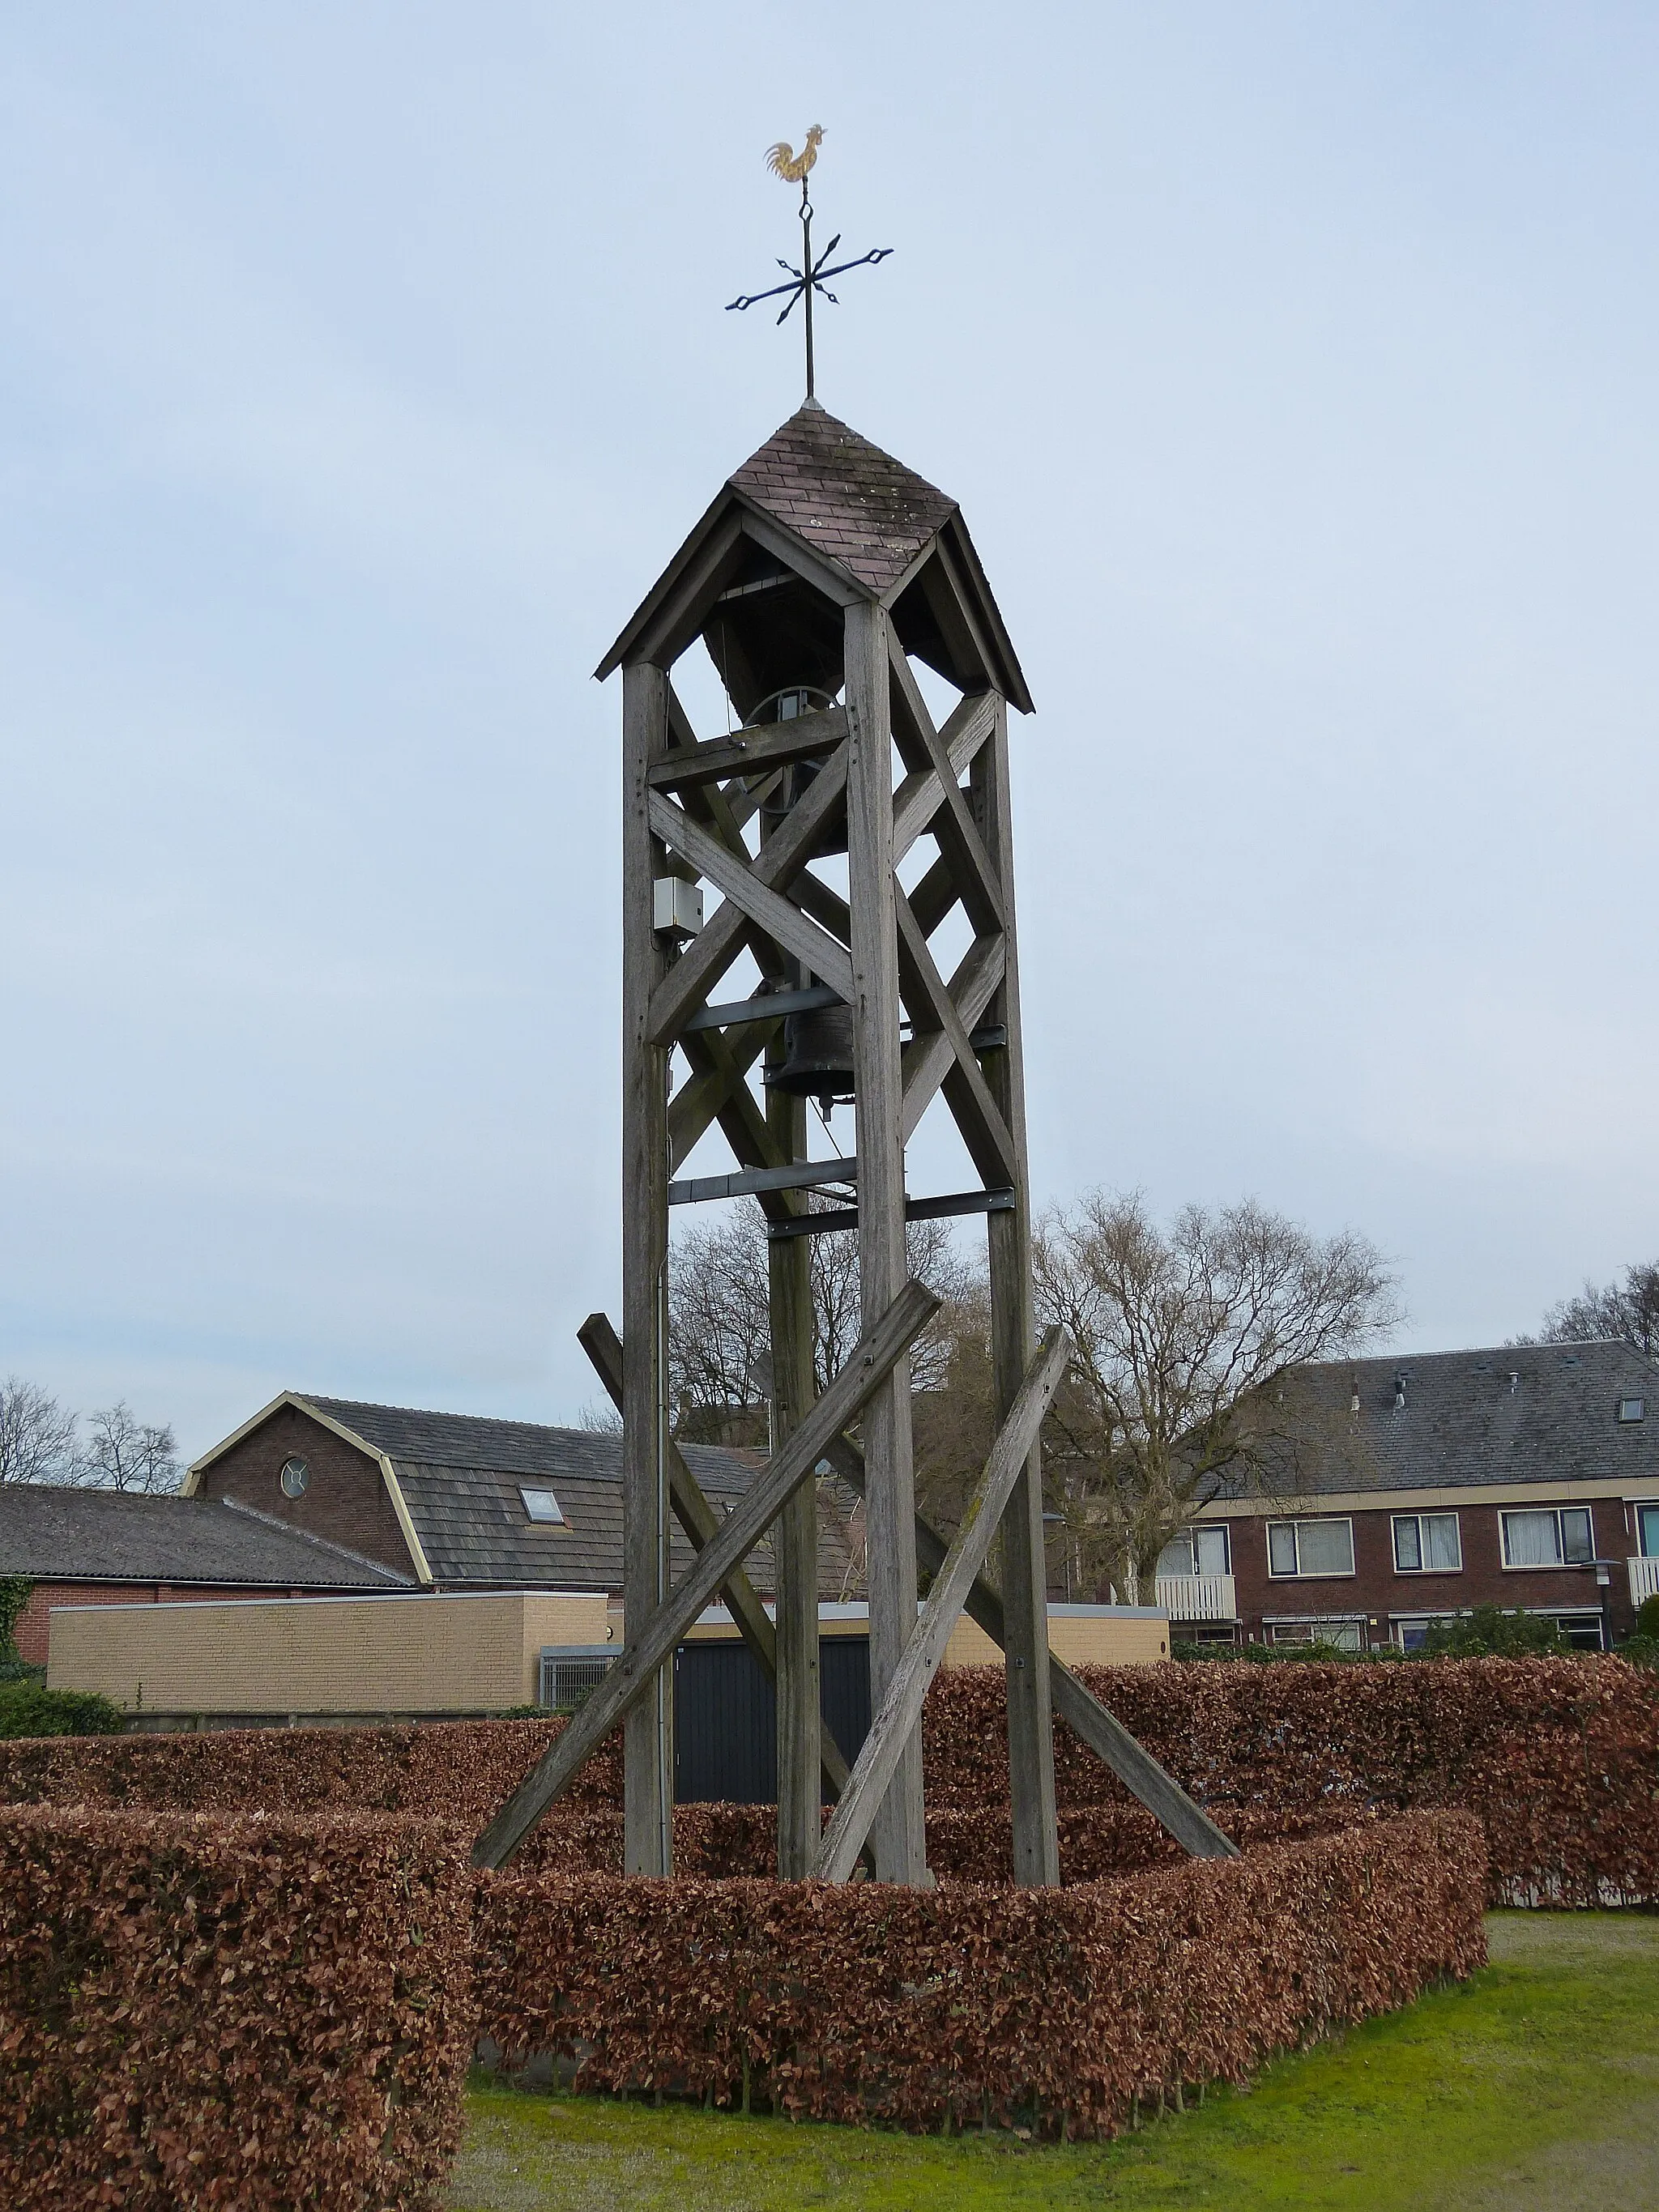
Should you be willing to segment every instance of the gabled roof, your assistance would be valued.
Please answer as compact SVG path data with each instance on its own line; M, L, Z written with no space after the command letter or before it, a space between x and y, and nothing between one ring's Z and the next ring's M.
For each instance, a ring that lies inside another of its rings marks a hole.
M622 1439L617 1434L295 1395L291 1401L319 1413L390 1462L431 1572L439 1583L616 1589L623 1579ZM732 1449L686 1445L684 1456L703 1491L717 1505L733 1502L752 1481L758 1457ZM843 1534L827 1515L821 1554L825 1586L838 1595L846 1564ZM520 1486L550 1487L564 1517L562 1525L529 1522ZM750 1577L763 1589L772 1588L770 1543L763 1545L748 1563ZM691 1549L676 1528L670 1571L677 1578L692 1561Z
M1316 1493L1507 1485L1564 1486L1577 1482L1620 1482L1659 1492L1659 1369L1621 1341L1602 1340L1322 1362L1289 1370L1291 1426L1309 1439L1305 1457L1298 1451L1297 1490ZM1617 1415L1620 1399L1644 1399L1645 1419L1622 1424ZM1356 1387L1361 1405L1357 1416L1350 1410Z
M977 635L981 686L988 680L1022 713L1033 705L1017 656L956 501L823 409L810 399L729 477L594 672L602 679L632 658L672 658L692 639L739 561L743 532L767 538L768 525L784 534L767 539L769 551L788 563L793 545L811 557L800 571L847 600L863 598L897 606L900 632L933 635L938 613L926 611L915 590L919 565L935 545L940 558L927 562L930 594L944 589L961 602L968 630Z
M0 1571L46 1579L307 1589L412 1589L415 1579L228 1501L11 1483L0 1486Z

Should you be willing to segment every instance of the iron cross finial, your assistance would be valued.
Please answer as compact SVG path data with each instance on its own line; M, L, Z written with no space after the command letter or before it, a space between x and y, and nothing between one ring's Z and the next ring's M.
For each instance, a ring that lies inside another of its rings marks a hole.
M815 399L813 297L818 292L832 304L840 304L825 281L860 266L878 264L890 254L893 248L875 249L859 258L830 266L827 265L841 240L837 233L815 262L812 252L811 228L813 211L807 181L824 134L821 125L811 126L798 155L787 142L779 142L769 149L765 161L773 173L787 183L799 182L801 189L800 216L803 234L803 262L799 267L780 258L778 265L787 272L788 281L755 295L742 295L727 304L727 311L744 311L759 301L787 295L775 322L780 325L788 318L798 301L804 301L806 398Z

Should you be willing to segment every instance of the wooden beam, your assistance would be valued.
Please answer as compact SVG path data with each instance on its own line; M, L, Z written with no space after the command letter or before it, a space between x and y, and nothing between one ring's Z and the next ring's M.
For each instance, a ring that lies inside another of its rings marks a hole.
M932 767L907 775L893 796L893 861L897 866L917 840L928 830L940 806L945 803L945 784L937 769ZM947 721L940 738L953 781L963 773L994 726L994 696L979 695L963 701Z
M896 729L902 720L915 744L939 778L943 803L934 816L932 830L943 855L951 861L957 874L958 889L976 934L1002 928L1004 917L1000 888L950 760L904 653L896 637L890 640Z
M750 926L748 916L732 902L721 907L668 969L652 1001L647 1034L655 1041L672 1043L678 1036L686 1016L697 1009L742 950ZM830 758L809 788L793 805L774 836L764 843L752 869L756 880L769 888L785 890L809 858L827 819L835 814L844 799L847 756L844 747Z
M671 1174L683 1164L703 1133L723 1114L738 1091L747 1091L746 1072L781 1028L781 1021L748 1030L734 1042L714 1032L724 1051L714 1056L701 1050L702 1035L681 1040L693 1070L690 1079L671 1100L668 1117L669 1162Z
M904 1091L903 1127L907 1143L951 1067L957 1064L954 1048L941 1030L917 1036L905 1049L903 1062ZM1001 936L975 940L950 979L950 994L963 1027L970 1032L976 1027L1000 984L1006 959L1005 941Z
M757 726L728 738L684 746L654 766L648 778L653 788L683 791L693 786L827 754L846 738L845 710L833 708L774 724Z
M793 954L849 1002L854 995L853 966L845 950L788 899L760 881L753 869L659 793L653 792L650 801L651 826L655 835L682 854L785 952Z
M856 1156L837 1158L793 1161L784 1165L669 1183L668 1200L670 1206L713 1202L769 1192L811 1189L857 1181Z
M985 1078L1009 1133L1016 1165L1014 1206L987 1224L994 1402L1002 1413L1018 1386L1035 1326L1028 1170L1006 709L999 700L996 728L971 767L976 815L985 827L985 849L1000 884L1005 919L1003 978L993 1007L1000 1014L1006 1042ZM1059 1881L1050 1686L1048 1672L1047 1571L1040 1440L1036 1439L1004 1518L1003 1587L1007 1628L1005 1644L1014 1874L1017 1882L1038 1886ZM946 1097L955 1109L959 1068L945 1078Z
M661 667L634 660L623 669L624 802L623 828L623 1285L624 1340L630 1346L624 1376L623 1593L625 1620L652 1612L667 1591L669 1559L668 1486L660 1449L666 1391L665 1279L667 1258L667 1053L646 1033L649 1006L667 965L664 942L653 927L653 883L661 871L659 850L651 831L647 773L669 744L668 679ZM642 1701L630 1715L624 1739L624 1869L629 1874L667 1875L672 1869L672 1671L659 1666L641 1686Z
M918 1035L931 1028L940 1032L951 1049L953 1062L942 1079L946 1097L975 1166L988 1186L1012 1186L1019 1180L1013 1139L973 1050L968 1030L944 981L901 887L895 884L894 896L900 972L907 1005Z
M1012 1188L994 1188L937 1195L905 1200L906 1222L994 1213L1013 1208L1017 1196ZM777 1241L853 1231L859 1227L860 1215L857 1206L842 1206L793 1214L768 1221L768 1238Z
M1237 1847L1063 1662L1049 1651L1048 1668L1052 1708L1191 1855L1204 1857L1237 1856ZM963 1608L1000 1649L1006 1650L1007 1631L1002 1597L981 1576L974 1582ZM827 1448L824 1456L860 1497L864 1496L866 1479L863 1453L844 1435ZM915 1525L916 1555L922 1571L936 1576L950 1550L946 1539L918 1515Z
M799 1880L808 1875L822 1832L819 1741L822 1730L818 1596L819 1531L816 1478L799 1486L781 1511L771 1538L775 1575L778 1663L775 1704L777 1814L776 1867L781 1880ZM809 1246L767 1247L771 1370L769 1443L774 1454L801 1423L815 1396L815 1332ZM775 1145L798 1158L806 1146L806 1100L774 1087L767 1091L767 1126ZM793 1195L784 1202L791 1213L805 1212L805 1198Z
M1013 1486L1022 1472L1070 1356L1070 1344L1062 1328L1048 1331L997 1437L910 1636L899 1666L889 1684L822 1844L814 1872L820 1878L840 1882L850 1878L868 1829L903 1751L916 1730L923 1699L994 1535Z
M939 1305L936 1296L909 1281L869 1329L800 1426L762 1470L678 1585L647 1619L630 1624L623 1653L473 1845L473 1863L494 1869L504 1863L595 1749L647 1691L695 1620L769 1529L797 1486L811 1478L829 1443L860 1414Z
M738 1567L720 1591L740 1634L769 1680L776 1680L777 1639L773 1622L747 1573ZM677 1443L671 1439L668 1447L671 1499L675 1515L695 1551L702 1552L718 1534L723 1522L696 1481ZM623 1348L608 1316L597 1312L588 1316L576 1334L611 1401L620 1413L623 1401ZM848 1776L846 1760L829 1728L821 1724L820 1765L825 1794L832 1800L838 1798Z
M908 1279L898 965L893 904L896 881L887 615L864 604L847 610L844 629L848 742L848 876L855 989L847 994L853 1014L860 1204L858 1253L862 1310L882 1311ZM916 1581L913 1540L914 1460L908 1364L902 1358L870 1401L864 1426L872 1478L866 1503L872 1703L881 1705L915 1624ZM888 1788L870 1829L878 1879L915 1887L927 1880L920 1734L914 1730L898 1747Z
M744 532L834 604L846 609L865 599L865 592L843 570L818 556L807 544L776 522L741 493L735 495L741 511Z
M769 1022L789 1013L816 1010L843 1003L835 991L822 985L800 989L772 993L744 1000L708 1006L685 1020L682 1026L683 1035L707 1030L721 1030L753 1022Z
M739 517L734 513L721 520L695 554L630 643L629 658L668 669L701 631L725 583L741 556L743 530Z

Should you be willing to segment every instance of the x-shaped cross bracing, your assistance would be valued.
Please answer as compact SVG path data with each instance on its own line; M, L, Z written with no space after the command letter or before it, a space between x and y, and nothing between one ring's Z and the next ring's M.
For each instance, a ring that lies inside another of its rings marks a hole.
M652 1043L680 1046L692 1071L670 1108L671 1160L676 1170L717 1121L744 1168L782 1165L750 1088L749 1075L776 1029L755 1018L724 1030L686 1030L742 952L753 951L764 974L778 977L793 961L849 1003L855 994L847 902L810 868L844 833L848 725L843 708L699 744L670 686L670 720L677 747L650 770L649 817L653 835L722 895L722 902L653 992L646 1030ZM889 647L894 739L906 771L893 794L893 867L902 994L912 1030L903 1054L903 1134L908 1139L941 1088L982 1182L993 1190L1017 1181L1014 1142L970 1040L1006 975L1003 893L960 781L995 727L998 702L988 694L964 698L940 729L935 726L897 641ZM816 774L754 854L741 828L785 770L803 761L817 762ZM927 940L959 900L977 934L950 978L941 975ZM940 855L909 896L897 881L898 866L924 835L933 836Z

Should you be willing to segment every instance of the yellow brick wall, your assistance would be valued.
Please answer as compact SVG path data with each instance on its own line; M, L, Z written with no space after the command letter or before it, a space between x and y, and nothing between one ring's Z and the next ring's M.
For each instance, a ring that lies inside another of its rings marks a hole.
M1050 1650L1066 1664L1135 1665L1153 1663L1169 1656L1169 1626L1166 1619L1109 1615L1077 1616L1051 1612L1048 1620ZM944 1653L944 1666L1002 1665L1004 1656L1000 1647L964 1613L958 1620Z
M48 1680L52 1687L101 1692L127 1710L172 1713L414 1713L489 1711L536 1701L539 1654L544 1645L599 1645L608 1640L605 1597L510 1593L500 1595L192 1603L54 1609L51 1617Z

